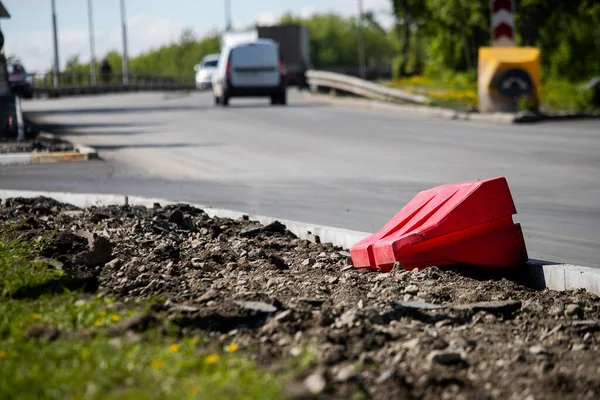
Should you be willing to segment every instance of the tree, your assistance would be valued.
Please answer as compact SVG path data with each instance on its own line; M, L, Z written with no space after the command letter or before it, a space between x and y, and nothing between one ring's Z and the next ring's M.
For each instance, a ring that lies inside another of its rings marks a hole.
M393 11L396 19L395 30L399 38L401 44L400 53L400 61L397 67L397 76L403 76L407 75L407 67L410 56L410 47L413 30L418 29L422 23L427 12L427 8L424 0L392 0Z

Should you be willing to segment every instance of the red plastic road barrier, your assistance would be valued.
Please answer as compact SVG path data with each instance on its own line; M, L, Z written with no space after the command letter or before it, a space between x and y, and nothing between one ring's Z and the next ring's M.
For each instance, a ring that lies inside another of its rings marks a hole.
M512 216L517 212L506 179L501 177L487 180L474 181L445 185L421 192L379 231L355 244L350 250L354 266L358 268L367 268L384 272L390 271L396 261L402 263L405 269L423 268L435 265L440 266L458 264L469 264L492 268L506 268L528 261L528 256L520 224L513 223Z

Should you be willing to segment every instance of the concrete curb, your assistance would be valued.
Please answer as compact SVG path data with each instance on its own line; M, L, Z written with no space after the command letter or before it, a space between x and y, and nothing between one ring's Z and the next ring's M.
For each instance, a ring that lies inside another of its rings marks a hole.
M452 120L490 123L501 124L513 124L517 116L511 113L501 113L483 114L463 112L441 107L419 106L408 105L393 103L377 100L358 98L351 98L335 97L311 93L305 93L304 96L307 100L320 101L327 103L352 107L362 108L366 108L378 111L389 111L410 116L429 117Z
M0 199L23 197L21 198L45 197L50 198L82 208L107 206L111 205L124 206L124 205L150 207L157 203L164 205L183 203L202 209L211 217L215 217L237 219L247 215L251 220L266 224L276 221L283 223L292 232L301 238L307 238L313 235L318 235L323 243L330 243L347 249L360 240L370 235L370 233L350 230L271 217L246 213L224 209L208 207L203 205L157 198L148 198L132 196L107 194L93 194L57 192L9 190L0 189ZM526 267L525 278L538 288L546 288L559 291L583 289L600 296L600 270L588 267L554 263L537 260L530 260Z
M310 100L339 105L362 108L366 108L379 111L389 111L412 116L429 117L452 120L477 122L499 124L520 124L535 123L553 121L568 121L588 119L600 119L600 113L564 113L548 114L516 113L495 113L483 114L458 111L446 108L438 107L406 105L364 98L335 97L323 94L305 93L304 97Z
M74 151L46 152L16 153L0 154L0 165L4 166L13 165L22 165L46 163L69 162L84 162L89 160L98 158L98 152L93 148L82 145L74 145ZM40 137L51 138L55 138L55 135L45 134L40 134Z

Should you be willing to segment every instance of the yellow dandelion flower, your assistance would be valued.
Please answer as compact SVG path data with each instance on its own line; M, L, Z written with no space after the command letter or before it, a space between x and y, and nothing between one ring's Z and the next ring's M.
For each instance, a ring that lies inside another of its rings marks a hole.
M218 355L216 354L210 354L204 358L204 360L206 364L214 364L218 363L220 359Z
M35 320L39 320L41 319L41 315L37 313L32 314L31 318Z
M226 348L226 351L230 353L232 353L238 350L239 347L238 344L234 343L230 343Z
M162 360L153 360L151 364L151 367L154 369L160 369L164 366L165 362Z
M172 353L174 353L179 352L180 348L181 347L177 344L172 344L168 347L168 351Z
M118 322L120 320L120 316L116 314L112 314L114 315L111 315L111 321L114 322Z
M0 359L6 358L7 357L7 353L3 351L0 351Z
M95 322L94 325L97 327L101 325L105 322L105 318L103 317L98 318Z

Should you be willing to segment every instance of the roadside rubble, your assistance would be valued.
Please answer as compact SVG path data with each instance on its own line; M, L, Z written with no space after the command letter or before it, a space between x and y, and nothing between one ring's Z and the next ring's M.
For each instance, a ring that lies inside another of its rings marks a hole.
M275 368L294 357L311 357L310 367L290 381L290 397L350 398L358 391L377 399L413 398L434 399L594 399L600 397L600 298L582 291L537 291L505 279L474 278L454 270L433 268L409 272L397 268L383 275L352 268L347 250L314 240L299 239L278 222L264 227L252 221L209 218L203 211L183 204L149 209L141 207L107 207L82 210L44 198L6 200L0 208L0 227L14 226L11 235L46 241L39 257L54 258L75 286L91 292L100 291L125 301L156 296L164 299L151 313L166 318L185 335L207 335L216 349L234 341L265 366Z
M38 137L34 139L27 139L23 141L0 139L0 154L17 153L46 152L73 151L74 147L71 143L59 139Z

